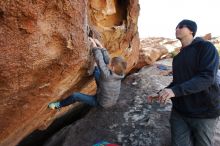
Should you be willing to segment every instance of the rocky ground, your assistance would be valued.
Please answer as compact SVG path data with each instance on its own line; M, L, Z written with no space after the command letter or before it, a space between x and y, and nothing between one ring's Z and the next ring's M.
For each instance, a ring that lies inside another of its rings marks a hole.
M90 146L100 141L106 141L124 146L166 146L170 145L170 141L169 124L168 120L170 111L171 103L166 104L168 105L161 106L156 102L151 105L146 102L147 95L154 93L158 91L168 85L173 78L170 76L165 76L166 71L158 69L156 65L144 68L137 73L133 74L129 76L123 81L121 93L119 101L117 105L108 109L93 108L84 118L72 124L67 126L57 133L50 139L46 142L45 146ZM167 61L161 62L166 65ZM170 68L168 65L168 69ZM157 63L161 64L160 62Z

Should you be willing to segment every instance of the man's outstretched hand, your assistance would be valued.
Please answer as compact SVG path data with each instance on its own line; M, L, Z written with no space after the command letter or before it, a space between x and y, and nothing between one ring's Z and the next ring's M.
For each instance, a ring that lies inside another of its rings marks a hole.
M174 92L170 89L168 88L166 88L162 90L159 92L159 102L162 104L166 104L168 100L169 100L173 97L175 97L175 96Z
M175 96L174 92L170 89L168 88L166 88L162 90L157 93L149 95L147 98L147 102L150 103L154 102L155 101L159 101L161 105L162 104L166 104L168 101L169 100L173 97L175 97Z
M153 94L152 94L148 96L147 97L147 103L151 104L152 103L157 100L158 100L159 96L159 95L155 93Z

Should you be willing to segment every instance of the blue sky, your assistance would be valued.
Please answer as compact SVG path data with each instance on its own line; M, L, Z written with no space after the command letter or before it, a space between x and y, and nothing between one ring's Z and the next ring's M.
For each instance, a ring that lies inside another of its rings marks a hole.
M139 34L141 38L148 37L160 37L175 38L175 29L177 24L183 19L189 19L194 20L197 24L198 28L196 36L200 36L204 35L208 33L212 33L212 36L220 36L220 0L139 0L141 10L140 11L140 15L138 20L138 24Z

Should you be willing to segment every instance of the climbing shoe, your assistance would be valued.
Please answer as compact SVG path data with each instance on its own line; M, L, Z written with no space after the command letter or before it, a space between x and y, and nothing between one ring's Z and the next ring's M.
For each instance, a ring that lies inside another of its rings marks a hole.
M48 108L53 109L53 110L56 109L60 108L60 102L51 102L50 104L49 102Z

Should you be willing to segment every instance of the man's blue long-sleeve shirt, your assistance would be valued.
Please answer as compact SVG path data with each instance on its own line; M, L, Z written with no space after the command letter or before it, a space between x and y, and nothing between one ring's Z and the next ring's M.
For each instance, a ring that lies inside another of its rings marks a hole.
M217 51L213 44L207 41L205 41L200 38L196 38L191 44L181 49L180 53L174 57L173 62L173 82L166 88L171 88L175 95L172 99L173 104L173 108L184 115L189 117L202 118L212 118L216 117L220 115L220 91L218 83L216 78L217 72L219 65L219 56Z

